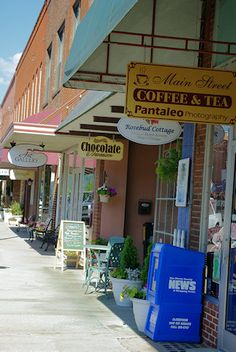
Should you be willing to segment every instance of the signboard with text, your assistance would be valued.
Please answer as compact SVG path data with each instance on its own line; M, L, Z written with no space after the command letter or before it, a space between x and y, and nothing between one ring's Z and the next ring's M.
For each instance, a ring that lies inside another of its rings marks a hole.
M123 158L123 143L114 140L114 141L106 137L102 136L99 136L95 137L83 137L79 143L78 146L78 153L81 157L105 160L122 160Z
M47 162L47 155L40 151L44 149L41 147L36 145L26 144L22 144L12 147L8 152L8 159L11 164L21 167L30 168L34 168L42 166L46 164Z
M236 73L234 72L209 69L180 67L139 63L132 62L128 66L127 81L126 104L126 113L128 117L137 117L145 119L161 119L184 122L231 125L236 123L236 100L234 97L236 89Z
M64 261L66 257L65 252L69 251L70 252L78 252L83 253L83 258L85 258L85 254L86 234L86 230L84 221L65 220L61 220L56 250L56 258L61 258L61 269L64 270Z
M121 135L130 140L137 143L147 145L158 145L170 143L178 138L182 132L182 128L178 122L166 121L152 120L121 118L117 124L117 128Z

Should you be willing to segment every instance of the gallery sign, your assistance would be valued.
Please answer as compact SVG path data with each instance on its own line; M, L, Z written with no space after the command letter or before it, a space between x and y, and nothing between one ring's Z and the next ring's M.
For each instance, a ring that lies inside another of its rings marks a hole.
M122 160L123 156L123 145L121 142L115 141L112 140L103 136L98 136L93 138L87 137L81 139L78 146L78 153L81 157L105 160Z
M32 168L42 166L47 163L47 155L41 152L42 148L42 147L36 145L26 144L20 144L22 145L17 145L11 148L8 153L8 159L11 164L21 167Z
M161 119L187 122L228 125L227 124L236 124L236 101L235 97L236 85L236 73L228 71L224 71L209 69L180 67L159 65L132 62L128 66L127 81L126 104L126 113L128 117L136 117L148 119Z
M126 138L134 142L147 145L159 145L169 143L175 140L181 135L182 129L179 123L170 121L149 120L135 119L125 118L121 118L118 123L117 126L119 133Z

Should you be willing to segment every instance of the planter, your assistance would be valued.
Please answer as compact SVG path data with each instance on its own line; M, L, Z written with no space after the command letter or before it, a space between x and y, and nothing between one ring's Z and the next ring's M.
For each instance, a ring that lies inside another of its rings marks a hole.
M119 279L111 277L112 287L112 289L115 301L117 305L127 307L131 307L132 305L132 303L129 297L125 298L122 301L120 298L120 294L123 290L124 286L135 287L138 289L141 289L142 285L142 281L141 280L133 281L135 280Z
M145 327L150 305L150 301L142 299L135 298L131 298L131 300L133 304L133 309L134 317L137 327L140 332L144 332Z
M10 208L5 208L3 209L4 213L4 222L8 224L8 220L13 216L10 210L8 209Z
M18 227L19 225L22 221L23 219L23 215L12 215L12 219L15 219L15 222Z
M109 202L110 198L110 196L108 195L99 195L100 199L100 202L107 203Z

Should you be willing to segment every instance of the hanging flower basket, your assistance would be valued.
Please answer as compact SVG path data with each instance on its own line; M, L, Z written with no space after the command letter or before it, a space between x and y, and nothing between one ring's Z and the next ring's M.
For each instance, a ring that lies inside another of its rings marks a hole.
M117 193L115 189L116 188L113 188L109 187L104 184L104 185L98 188L97 191L98 194L101 202L106 203L108 203L111 197L115 196Z
M99 195L100 199L100 202L107 203L108 203L110 199L110 195L106 194L108 195Z

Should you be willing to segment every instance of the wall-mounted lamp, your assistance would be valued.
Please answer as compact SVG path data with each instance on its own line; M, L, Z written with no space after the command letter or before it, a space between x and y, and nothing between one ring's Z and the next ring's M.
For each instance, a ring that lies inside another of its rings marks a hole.
M33 181L30 177L27 181L27 185L30 186L32 185Z

